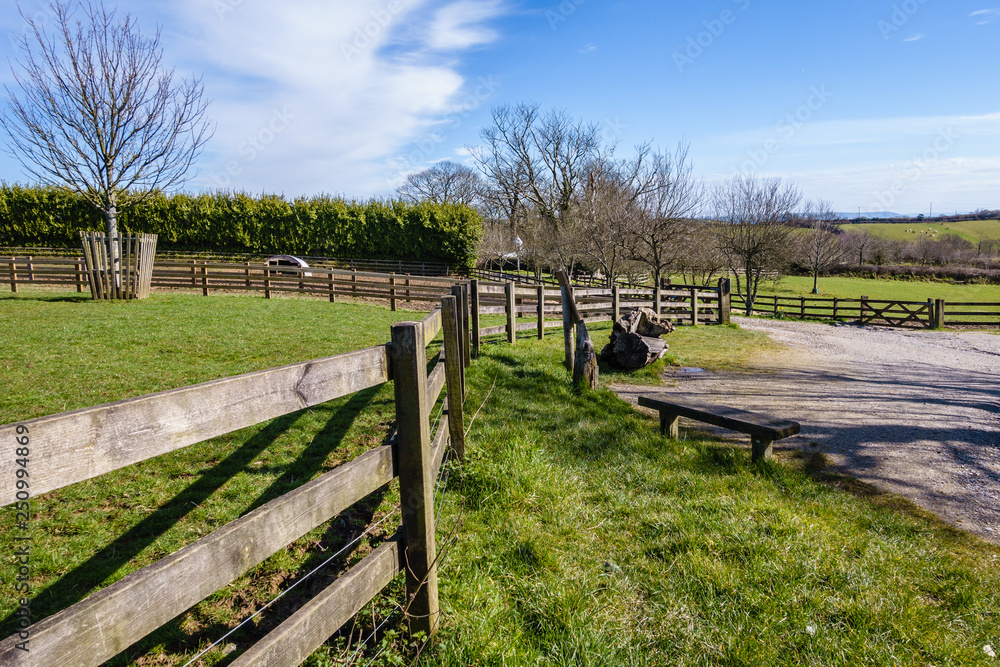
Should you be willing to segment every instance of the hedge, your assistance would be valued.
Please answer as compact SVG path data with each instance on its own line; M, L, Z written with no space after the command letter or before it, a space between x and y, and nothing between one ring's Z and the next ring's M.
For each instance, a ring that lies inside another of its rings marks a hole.
M373 200L359 203L322 195L288 201L284 197L219 191L214 193L158 195L140 204L122 207L118 220L120 230L129 233L156 233L159 249L261 254L289 254L447 263L460 270L473 268L482 231L480 216L465 205ZM0 184L0 246L33 247L78 247L80 230L104 230L103 215L75 194L62 189Z

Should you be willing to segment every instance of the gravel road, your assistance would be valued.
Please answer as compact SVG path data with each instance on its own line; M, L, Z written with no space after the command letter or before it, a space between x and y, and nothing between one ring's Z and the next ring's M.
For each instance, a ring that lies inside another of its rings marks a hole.
M756 319L733 318L744 329L765 332L783 348L753 361L751 369L737 373L711 373L670 369L664 376L664 391L686 400L713 402L796 420L802 424L802 434L774 443L777 451L795 448L824 452L834 471L844 473L906 497L949 522L995 543L1000 541L1000 336L981 333L950 333ZM619 386L614 389L630 400L651 389Z

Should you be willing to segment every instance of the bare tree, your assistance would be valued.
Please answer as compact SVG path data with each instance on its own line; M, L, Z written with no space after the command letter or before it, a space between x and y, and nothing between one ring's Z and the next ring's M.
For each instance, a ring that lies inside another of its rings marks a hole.
M846 253L846 248L837 233L838 229L833 221L837 218L829 201L820 200L816 202L807 201L799 220L807 230L799 239L799 252L805 265L809 268L814 280L812 294L818 294L818 275L843 260Z
M656 170L650 167L650 162L658 161L658 156L651 156L648 144L637 147L634 158L626 160L613 160L610 156L593 162L587 176L587 181L579 205L582 219L583 253L600 268L609 287L613 285L617 277L625 273L637 273L632 265L637 264L628 243L628 235L635 219L639 216L638 201L658 185Z
M778 178L767 178L748 174L738 175L714 188L712 198L716 214L721 223L719 227L719 247L726 257L730 269L735 275L737 293L744 299L748 316L752 313L761 280L782 269L786 260L790 231L787 224L792 213L802 199L797 187Z
M687 145L679 144L674 152L655 155L649 164L650 177L647 185L637 199L637 212L626 234L626 242L633 258L646 266L656 285L671 268L677 268L679 258L688 244L692 218L698 214L704 200L704 188L693 176Z
M205 119L206 104L200 79L175 81L174 72L163 67L159 29L150 37L141 36L137 20L129 14L120 17L101 2L54 0L49 4L55 20L54 34L48 35L41 24L22 12L29 29L21 39L20 73L13 74L21 97L7 88L9 107L0 122L10 138L10 150L32 176L46 184L71 188L103 213L109 236L117 236L117 214L120 206L137 203L159 191L180 186L214 130Z
M579 256L578 227L580 223L577 206L590 164L601 156L601 142L597 126L572 120L564 111L540 112L538 105L521 103L515 106L501 106L493 109L493 124L480 132L484 145L471 149L478 164L512 214L511 224L516 224L518 214L532 208L540 226L539 236L545 238L553 253L551 261L559 267L571 271Z
M421 172L408 176L406 182L397 189L397 193L405 200L416 201L428 200L437 203L447 202L463 204L476 208L481 208L485 185L479 173L472 168L450 161L443 161Z
M687 283L697 285L707 285L727 264L725 255L719 250L716 225L710 222L699 220L692 220L687 223L687 231L684 235L684 244L679 250L676 260L676 270Z

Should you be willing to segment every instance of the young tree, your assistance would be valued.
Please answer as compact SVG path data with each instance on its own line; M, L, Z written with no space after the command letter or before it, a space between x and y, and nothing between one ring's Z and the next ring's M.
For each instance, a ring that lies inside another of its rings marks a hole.
M674 152L655 155L649 166L650 174L649 184L637 199L637 214L633 219L625 236L633 258L646 266L656 285L671 268L677 267L678 261L689 241L690 234L693 228L691 219L697 215L704 202L704 188L693 176L693 168L688 158L688 145L680 144Z
M427 200L437 203L447 202L465 204L477 209L481 209L484 187L483 179L478 172L471 168L451 161L443 161L421 172L408 176L406 182L397 189L397 193L404 199L415 202Z
M817 202L807 201L803 210L800 221L806 228L804 235L799 240L799 252L805 265L809 268L814 281L812 294L818 294L818 275L843 260L846 249L837 233L838 229L832 221L837 218L829 201L820 200Z
M176 81L173 72L163 66L159 29L150 37L142 36L136 19L129 14L120 17L101 2L54 0L49 4L55 20L54 33L46 34L43 25L21 12L29 28L20 42L20 71L13 74L20 96L7 87L9 106L0 121L10 140L10 149L30 174L45 184L70 188L102 212L109 236L116 236L118 207L139 202L157 192L181 185L214 130L205 118L206 104L200 79Z
M787 256L790 230L787 224L792 213L802 199L797 187L778 178L767 178L749 174L735 176L728 181L719 184L713 189L712 200L719 222L719 245L736 280L736 291L745 301L747 314L751 316L761 280L770 273L779 272L784 266Z

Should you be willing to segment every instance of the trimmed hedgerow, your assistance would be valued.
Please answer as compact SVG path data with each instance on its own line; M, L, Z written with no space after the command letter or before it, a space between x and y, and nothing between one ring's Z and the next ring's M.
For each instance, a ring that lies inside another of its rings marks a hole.
M119 228L128 233L158 233L158 248L165 250L188 250L262 254L281 253L362 258L441 262L460 268L473 268L482 227L478 213L465 205L373 200L365 202L349 201L324 195L288 200L281 196L219 191L214 193L159 195L138 204L124 207L118 218ZM55 188L4 185L0 185L0 246L39 247L77 247L80 230L104 229L103 215L73 193Z

